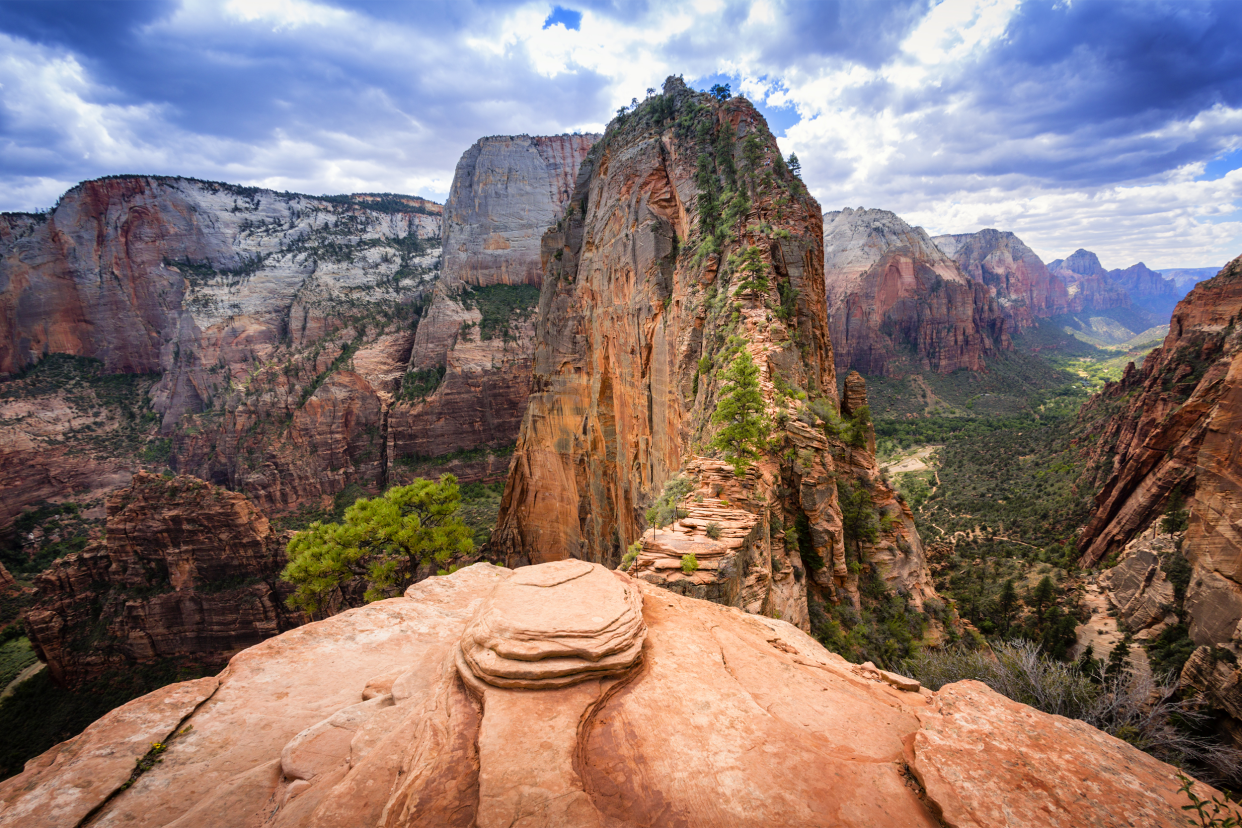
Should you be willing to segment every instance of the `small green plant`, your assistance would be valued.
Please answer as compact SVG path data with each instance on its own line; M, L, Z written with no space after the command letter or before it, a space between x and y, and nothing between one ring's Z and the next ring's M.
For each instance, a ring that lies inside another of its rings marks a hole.
M1223 801L1216 797L1209 800L1202 799L1193 789L1193 780L1183 773L1179 773L1177 777L1181 783L1180 791L1188 797L1192 804L1181 806L1183 811L1194 811L1194 817L1188 818L1188 824L1200 828L1239 828L1242 824L1233 805L1227 798Z
M627 547L627 550L622 559L620 568L624 571L628 571L642 550L642 539L635 541Z
M687 574L691 574L699 569L699 564L696 557L693 553L682 555L681 566L683 573Z
M722 535L722 529L718 521L710 521L706 528L706 533L708 537L714 540L718 540Z

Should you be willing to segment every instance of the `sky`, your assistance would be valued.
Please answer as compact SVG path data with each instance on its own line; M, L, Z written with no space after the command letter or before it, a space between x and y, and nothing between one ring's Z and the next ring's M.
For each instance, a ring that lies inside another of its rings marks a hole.
M825 211L861 206L887 209L935 234L995 227L1014 231L1047 262L1085 246L1112 269L1142 261L1154 268L1219 266L1242 253L1242 2L1081 0L819 0L686 0L682 2L392 2L388 0L0 0L0 210L44 210L80 180L111 174L183 175L314 194L388 191L445 199L459 155L482 135L600 131L619 108L676 73L698 89L725 82L760 107L785 153L798 154L805 180Z

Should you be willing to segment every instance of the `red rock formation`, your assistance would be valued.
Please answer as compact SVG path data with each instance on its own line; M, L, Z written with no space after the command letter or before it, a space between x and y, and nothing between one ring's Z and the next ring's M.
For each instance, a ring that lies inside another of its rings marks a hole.
M16 582L6 568L0 563L0 591L8 590L16 585Z
M1134 305L1150 313L1160 321L1170 316L1176 305L1185 294L1173 280L1165 278L1161 273L1151 270L1141 262L1128 268L1111 270L1108 275L1112 282L1127 292Z
M1242 507L1237 496L1242 489L1242 326L1242 258L1231 261L1215 278L1198 284L1176 309L1164 345L1148 355L1141 370L1129 365L1122 381L1111 383L1080 412L1080 425L1093 437L1086 443L1092 471L1106 480L1095 499L1095 508L1080 540L1084 563L1094 564L1158 520L1167 509L1175 487L1188 497L1189 521L1181 551L1193 567L1185 602L1191 637L1205 650L1219 646L1242 655ZM1236 668L1205 666L1202 655L1182 680L1207 692L1236 717L1242 717L1233 686L1242 680Z
M1012 232L984 229L976 233L935 236L933 240L942 251L954 259L967 276L988 286L1005 312L1009 314L1019 329L1031 328L1037 320L1067 312L1069 305L1068 289L1063 279L1051 273L1037 255Z
M965 276L954 261L941 251L922 228L912 228L890 211L850 209L824 214L825 278L831 334L838 372L854 369L868 375L893 376L909 370L928 370L947 374L959 369L984 370L986 357L1012 347L1008 320L988 287Z
M807 625L807 583L834 602L849 578L834 480L845 444L824 432L823 418L811 412L808 394L827 416L836 417L836 385L823 301L820 212L800 183L775 163L780 154L760 115L742 98L718 104L673 78L662 94L612 125L584 162L566 220L544 237L544 283L537 326L534 384L492 542L514 565L575 557L616 566L627 546L642 537L644 554L634 572L654 582ZM776 425L765 455L740 479L708 454L724 371L744 348L758 367L767 414ZM738 220L737 237L719 241L704 224L702 186L729 187L732 168L749 196L748 212ZM658 531L646 527L644 510L678 474L686 478L690 493L680 507L695 510L683 522ZM717 517L728 524L729 538L719 543L705 537L710 507L728 497ZM748 284L737 255L747 250L759 257L767 285ZM688 544L704 552L699 571L682 580L679 562ZM697 168L715 158L719 168L715 185L696 183ZM805 553L783 528L803 521Z
M113 711L80 735L33 760L22 774L0 784L0 826L36 828L81 824L88 815L97 828L220 825L241 828L392 826L678 826L831 825L847 828L1138 825L1167 828L1186 825L1175 769L1079 721L1048 715L1001 697L978 682L959 682L934 693L905 677L844 661L786 622L743 614L680 596L589 564L562 562L512 571L482 564L420 583L398 597L299 628L240 653L221 676L170 686ZM133 779L134 767L156 741L167 745L158 762ZM1206 785L1194 784L1198 797L1222 796Z
M60 560L36 580L37 602L27 614L27 629L33 645L57 682L72 685L99 673L168 658L218 667L239 650L294 627L304 619L283 607L290 589L276 579L284 563L283 542L245 497L185 476L168 479L139 472L129 488L116 490L108 499L107 539Z

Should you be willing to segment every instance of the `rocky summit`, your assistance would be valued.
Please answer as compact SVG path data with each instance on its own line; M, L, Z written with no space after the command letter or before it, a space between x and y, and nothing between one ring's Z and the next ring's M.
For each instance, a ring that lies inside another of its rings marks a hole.
M29 762L24 772L0 784L0 826L31 828L74 826L341 826L609 826L964 826L1185 826L1175 769L1084 724L1037 712L973 682L954 683L934 693L903 677L840 659L788 623L669 593L592 563L564 561L511 570L482 563L411 587L404 595L291 631L240 653L220 676L172 685L113 711L78 736ZM1201 797L1217 792L1196 784Z

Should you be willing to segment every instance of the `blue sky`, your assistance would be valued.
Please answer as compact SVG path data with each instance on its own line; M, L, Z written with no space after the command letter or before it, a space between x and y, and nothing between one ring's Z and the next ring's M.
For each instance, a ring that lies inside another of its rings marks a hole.
M612 2L388 2L384 0L113 0L0 0L0 210L45 208L80 179L119 173L179 174L314 193L384 190L444 199L459 155L481 135L597 131L618 108L673 73L702 88L724 81L760 105L786 152L797 151L809 186L826 211L854 205L887 208L933 232L967 232L990 226L1014 230L1047 260L1083 247L1097 251L1106 266L1219 266L1242 250L1242 2L919 0Z

